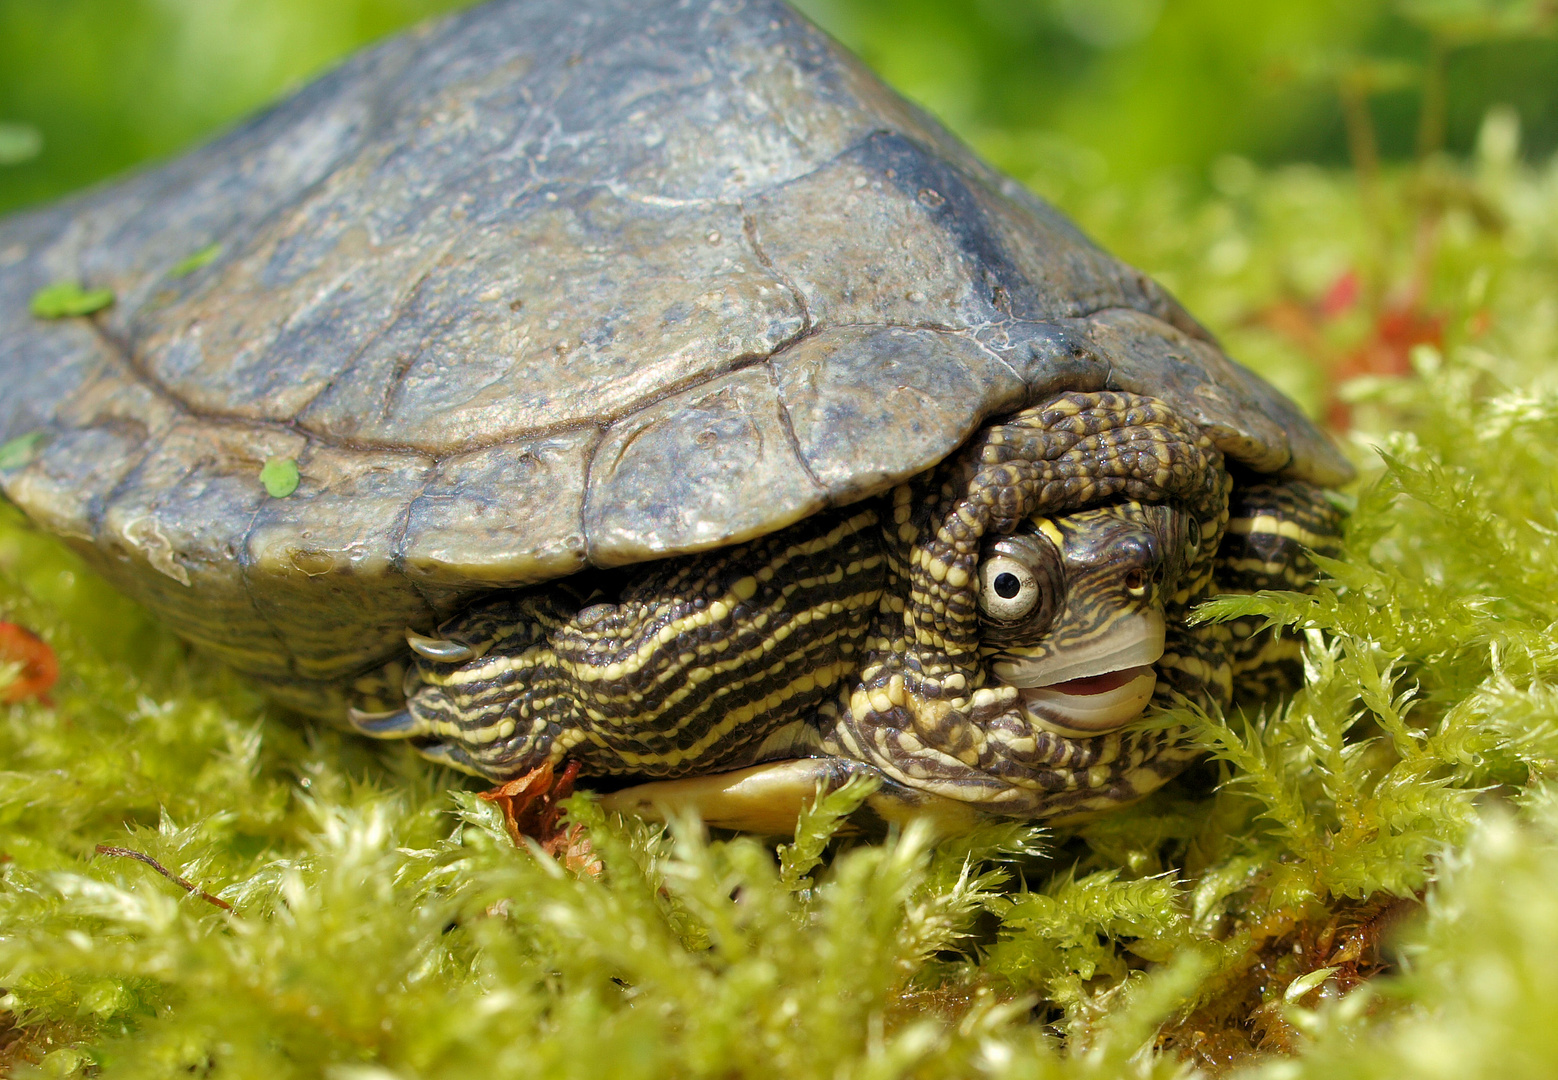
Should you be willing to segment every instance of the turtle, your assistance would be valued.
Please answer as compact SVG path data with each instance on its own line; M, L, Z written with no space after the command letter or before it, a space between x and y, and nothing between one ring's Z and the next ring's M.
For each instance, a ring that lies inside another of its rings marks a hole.
M1215 593L1310 586L1341 525L1330 490L1353 475L1343 454L1278 390L1235 362L1163 287L1104 252L1057 210L989 165L781 0L493 0L366 49L272 108L184 156L0 223L0 432L6 497L195 645L246 674L285 707L379 738L409 739L424 756L494 782L567 773L595 783L617 809L694 808L716 825L780 831L819 786L873 777L872 814L1069 820L1140 799L1195 756L1168 709L1216 709L1271 693L1294 678L1296 643L1246 621L1194 626L1192 608ZM110 292L112 305L70 318L42 318L35 297L59 281Z

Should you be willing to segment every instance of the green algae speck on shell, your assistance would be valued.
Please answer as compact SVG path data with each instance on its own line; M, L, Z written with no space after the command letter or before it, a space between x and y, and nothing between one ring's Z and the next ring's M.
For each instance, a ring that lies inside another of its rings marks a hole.
M169 272L169 276L176 278L183 278L214 261L221 253L224 246L220 243L212 243L194 252L175 265Z
M30 463L45 433L39 429L11 439L0 445L0 471L18 469Z
M29 305L31 313L38 318L54 319L90 315L111 305L115 299L115 293L109 288L85 289L79 282L63 281L46 286L33 294Z
M268 459L259 474L261 482L270 496L277 498L287 497L295 491L299 483L299 471L296 461L289 457L275 457Z

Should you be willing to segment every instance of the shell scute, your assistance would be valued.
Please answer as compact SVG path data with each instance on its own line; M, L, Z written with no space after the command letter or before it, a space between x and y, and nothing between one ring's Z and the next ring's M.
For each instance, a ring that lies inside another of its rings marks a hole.
M295 671L284 639L252 602L245 578L247 526L270 498L257 478L265 460L272 457L299 457L308 443L294 431L188 419L177 422L114 490L102 510L95 546L86 552L113 582L165 617L187 637L232 665L268 678L285 678ZM232 529L234 519L244 521L245 529Z
M1144 312L1112 308L1092 316L1085 325L1089 339L1110 364L1110 387L1158 397L1170 403L1208 432L1220 448L1234 460L1256 472L1281 474L1325 486L1341 484L1352 476L1352 468L1340 451L1307 421L1292 402L1254 374L1228 359L1213 343L1188 334Z
M585 477L601 432L591 427L450 456L440 461L432 478L410 506L398 556L405 573L420 584L456 589L522 584L564 576L586 566L583 518Z
M654 558L666 551L696 551L753 538L805 517L827 505L824 491L798 461L771 372L764 364L731 373L626 417L607 432L592 461L584 517L591 564L613 566Z
M965 441L987 414L1018 407L1025 398L1025 388L1012 370L970 335L911 327L844 326L827 329L782 352L771 361L800 456L836 506L877 493L909 473L932 467Z
M328 681L351 676L379 659L382 639L411 625L428 625L436 613L393 564L396 544L404 529L406 509L432 476L432 461L420 455L389 451L361 452L311 444L299 458L303 481L291 496L265 499L257 505L240 557L252 606L269 625L283 629L294 673L305 680Z
M605 421L663 395L666 385L709 379L741 357L765 355L801 331L805 319L793 294L747 245L740 211L734 206L662 207L639 204L597 187L567 191L555 201L535 197L496 219L455 228L442 256L415 279L415 287L378 333L297 420L302 427L333 438L414 446L436 455L459 452L564 425Z
M876 135L803 177L765 192L748 204L764 255L795 285L815 325L873 324L932 325L958 329L984 324L998 316L982 283L976 256L967 251L963 228L949 211L949 200L968 201L967 182L944 169L917 180L910 166L927 158L929 153L898 135ZM947 196L930 189L931 182L948 191Z

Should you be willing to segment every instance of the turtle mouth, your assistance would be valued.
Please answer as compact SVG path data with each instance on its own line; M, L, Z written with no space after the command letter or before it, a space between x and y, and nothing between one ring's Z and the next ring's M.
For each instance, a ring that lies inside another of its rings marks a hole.
M1161 613L1148 612L1128 617L1113 629L1105 640L1062 650L1038 660L1012 659L996 664L995 673L1010 685L1018 687L1020 705L1033 725L1067 736L1088 737L1112 731L1139 717L1152 698L1157 678L1152 665L1164 655L1165 627Z

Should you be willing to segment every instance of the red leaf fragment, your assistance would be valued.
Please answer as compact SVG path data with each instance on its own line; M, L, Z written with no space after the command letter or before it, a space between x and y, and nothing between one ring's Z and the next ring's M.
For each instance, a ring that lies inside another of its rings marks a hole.
M58 661L52 648L33 632L15 623L0 620L0 664L21 663L21 671L9 682L0 686L0 702L9 704L43 696L56 682L58 675Z
M507 832L518 847L525 836L532 838L550 855L559 859L572 871L598 877L602 868L582 825L574 824L559 830L560 802L571 795L578 770L578 762L570 762L559 777L554 777L553 765L549 762L540 767L488 791L480 793L479 797L498 806L503 814Z
M1356 273L1350 270L1339 277L1321 297L1309 301L1285 296L1257 311L1250 319L1292 342L1326 372L1328 388L1327 423L1335 430L1346 430L1351 424L1351 408L1337 396L1336 389L1347 381L1364 375L1403 377L1412 375L1411 353L1418 345L1444 346L1446 315L1426 308L1411 299L1379 309L1370 322L1363 338L1349 348L1338 349L1329 340L1326 324L1362 301L1362 285ZM1473 333L1483 331L1492 319L1474 317L1469 326Z
M1356 377L1370 375L1403 377L1412 374L1411 353L1419 344L1443 348L1445 319L1442 314L1411 305L1387 308L1379 313L1368 337L1341 357L1331 371L1330 382L1333 387ZM1328 418L1333 427L1343 430L1350 426L1350 410L1347 405L1333 398L1328 411Z
M1338 277L1323 295L1319 302L1320 313L1327 319L1337 318L1352 308L1357 302L1361 293L1361 281L1356 271L1349 269Z
M1332 371L1332 382L1337 383L1362 375L1406 376L1412 373L1410 358L1413 349L1424 344L1443 347L1445 319L1442 314L1413 306L1388 308L1379 313L1368 337L1341 356Z

